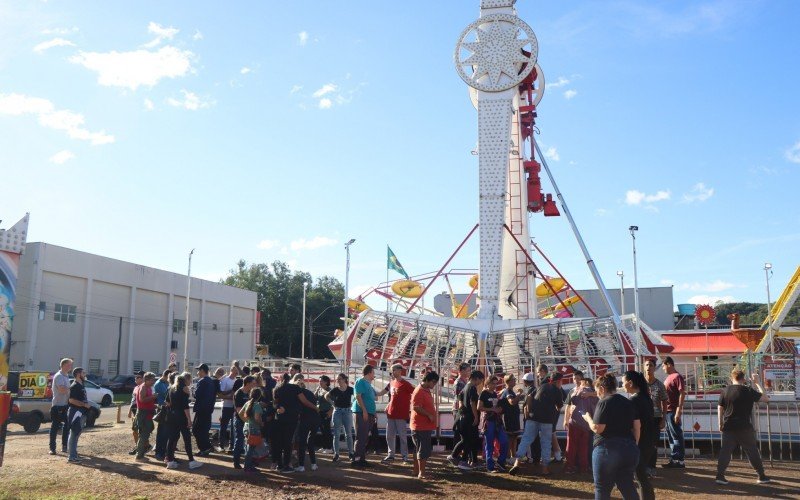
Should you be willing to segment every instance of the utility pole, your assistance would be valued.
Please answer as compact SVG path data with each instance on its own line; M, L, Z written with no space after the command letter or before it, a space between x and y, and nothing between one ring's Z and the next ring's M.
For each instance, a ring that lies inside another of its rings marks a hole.
M187 276L187 291L185 309L184 347L183 366L183 371L188 371L188 357L189 327L190 300L191 280L191 266L192 256L195 249L192 249L189 254L189 260Z
M636 242L636 233L639 229L638 226L630 226L629 229L632 239L634 272L634 304L636 344L636 359L633 368L638 369L640 353L641 335L640 321L639 304L638 281L637 263Z
M118 339L117 350L117 372L115 376L120 373L120 359L121 343L122 331L123 321L123 317L119 317Z
M301 338L301 367L305 359L305 336L306 314L306 302L307 282L303 282L303 298L302 315Z

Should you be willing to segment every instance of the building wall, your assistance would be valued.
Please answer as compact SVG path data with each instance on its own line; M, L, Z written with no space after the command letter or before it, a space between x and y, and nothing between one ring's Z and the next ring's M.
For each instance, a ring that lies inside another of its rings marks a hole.
M103 376L131 372L138 369L157 371L165 368L173 351L180 365L183 358L185 309L187 281L186 276L43 243L28 243L20 265L18 311L13 325L11 361L12 369L53 370L61 357L73 357L77 364ZM233 358L251 358L254 354L256 293L203 280L192 278L188 343L188 357L192 366L204 361L226 362Z

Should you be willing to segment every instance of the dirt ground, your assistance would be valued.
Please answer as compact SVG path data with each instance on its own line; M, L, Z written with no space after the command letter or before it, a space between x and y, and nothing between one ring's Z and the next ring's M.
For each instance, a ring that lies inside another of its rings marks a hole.
M432 458L431 479L424 483L410 478L411 466L379 464L379 455L369 456L374 465L366 470L356 470L343 463L332 463L330 455L318 455L319 471L283 475L265 470L253 475L233 469L230 455L217 454L201 459L206 465L194 471L188 471L185 460L179 470L166 470L163 464L151 458L148 464L136 462L126 453L133 447L128 424L114 424L114 410L106 410L95 428L81 435L79 452L85 461L79 465L68 464L65 455L49 456L47 430L43 429L34 435L25 434L18 425L10 425L4 464L0 470L0 499L33 498L157 499L162 498L344 498L407 498L409 494L418 497L477 497L530 498L532 493L544 498L593 498L591 475L564 476L559 465L554 467L554 474L548 478L536 477L529 468L520 476L461 473L444 464L444 453ZM657 498L726 498L744 496L755 498L800 498L800 467L795 463L776 463L766 470L776 483L766 486L756 485L754 473L745 461L734 460L727 475L732 484L721 488L714 483L715 462L708 460L691 460L685 471L663 470L655 481ZM621 498L616 489L613 498Z

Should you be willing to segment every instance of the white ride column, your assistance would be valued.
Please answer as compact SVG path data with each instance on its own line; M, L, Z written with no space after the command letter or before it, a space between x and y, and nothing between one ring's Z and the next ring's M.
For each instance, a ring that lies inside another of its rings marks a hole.
M481 18L464 28L456 47L454 56L457 72L469 86L477 90L478 126L480 250L480 263L479 318L486 319L494 318L498 316L502 262L509 153L513 105L519 83L533 70L538 52L538 45L532 29L517 17L513 6L516 0L481 0Z

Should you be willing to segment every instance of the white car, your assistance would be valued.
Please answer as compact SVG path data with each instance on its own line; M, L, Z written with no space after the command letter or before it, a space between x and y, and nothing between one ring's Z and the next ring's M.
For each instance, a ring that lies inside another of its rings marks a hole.
M100 386L89 380L84 380L84 387L86 391L88 400L96 403L103 407L110 407L113 403L114 395L111 390ZM70 377L70 384L74 380Z

